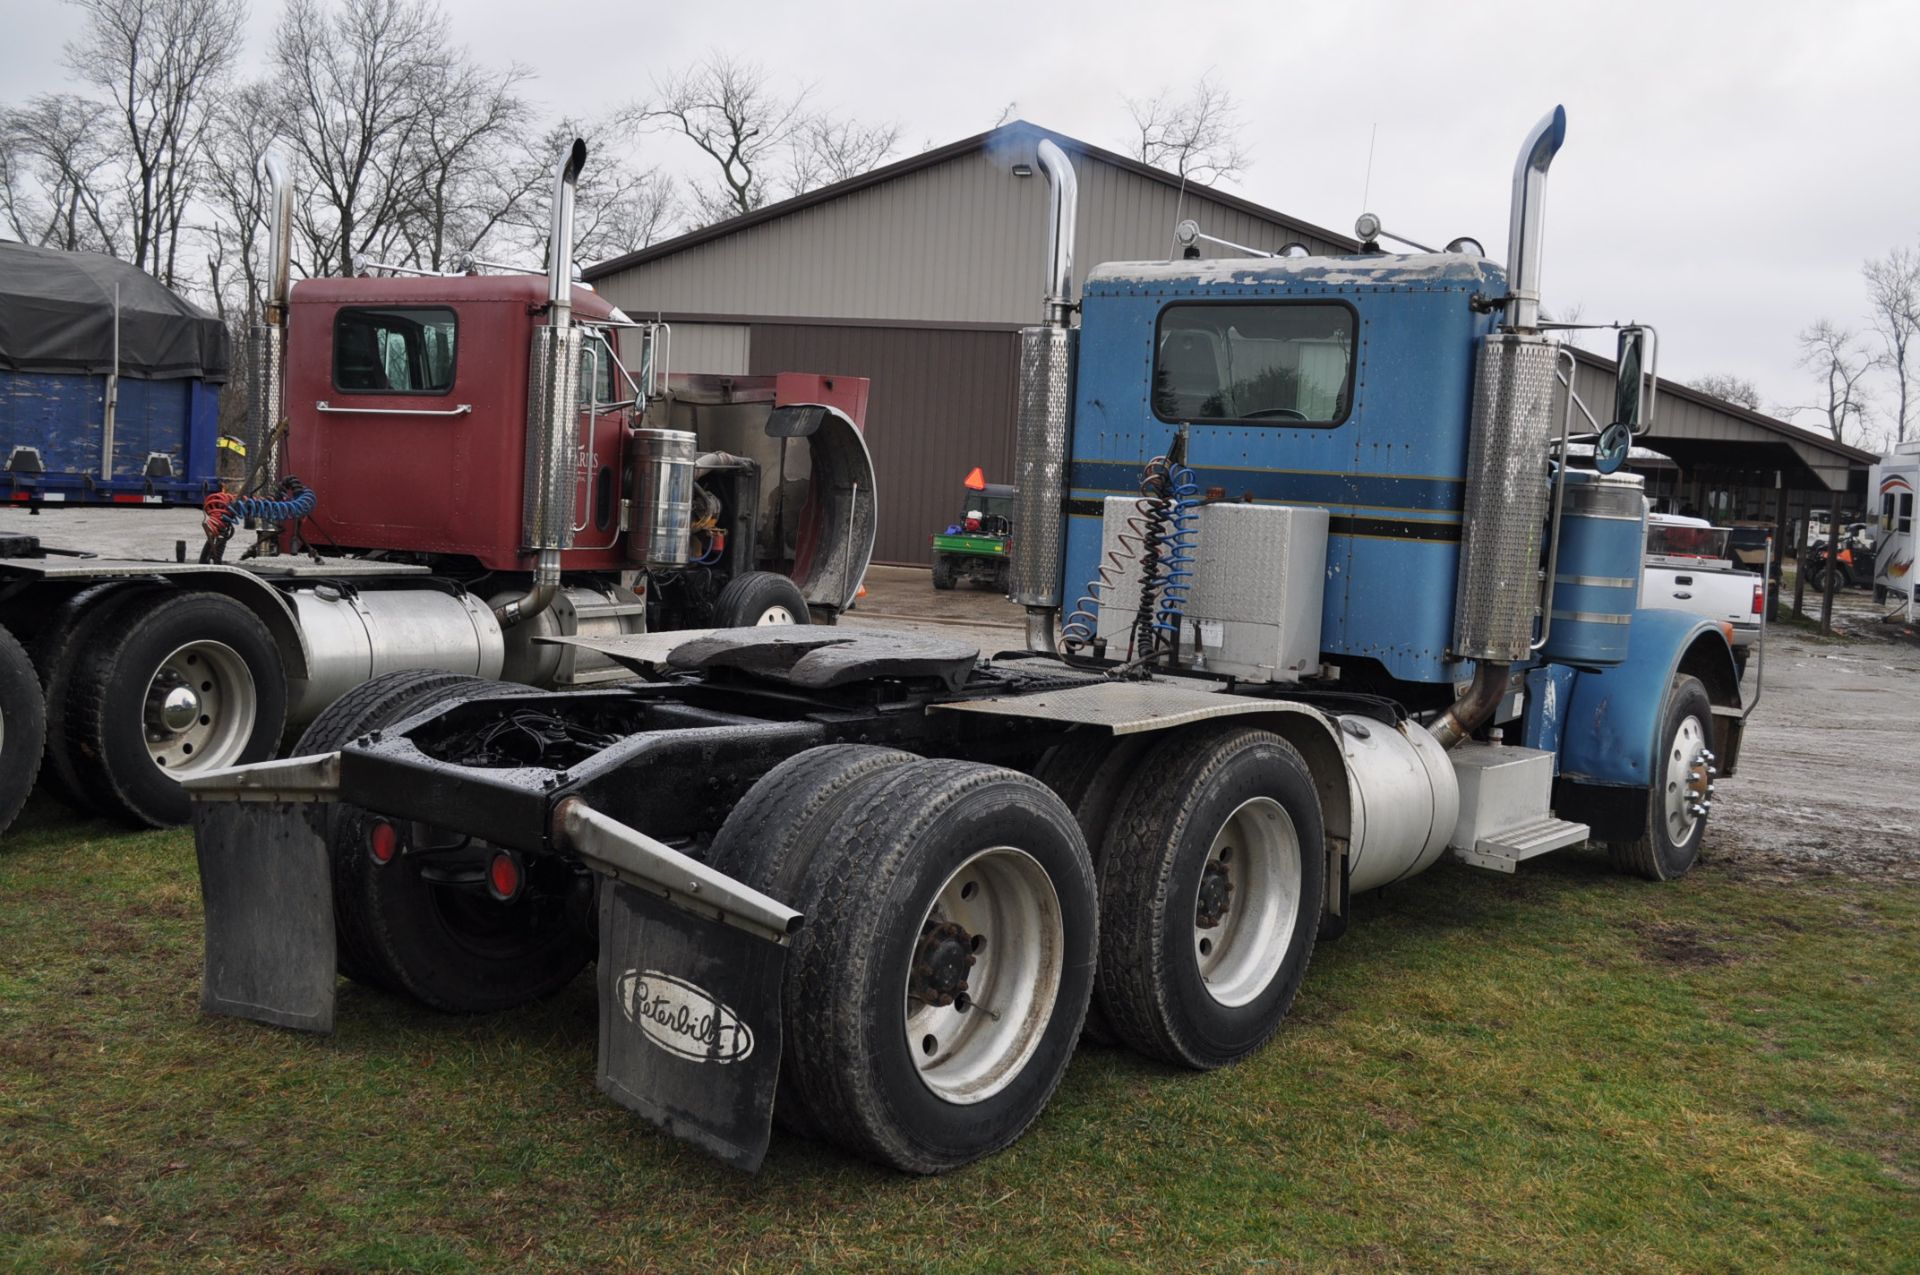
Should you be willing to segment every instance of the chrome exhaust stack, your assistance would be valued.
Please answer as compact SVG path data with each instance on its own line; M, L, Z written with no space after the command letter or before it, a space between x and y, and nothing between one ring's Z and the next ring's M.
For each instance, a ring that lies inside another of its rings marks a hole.
M529 371L527 431L523 494L523 547L537 556L532 586L525 594L499 603L493 611L502 627L510 627L549 607L561 584L561 551L573 547L573 450L577 421L582 334L571 322L574 193L577 179L586 162L586 143L577 137L556 164L548 254L549 322L533 331Z
M249 395L247 447L257 480L248 490L271 494L278 487L278 435L284 416L284 361L292 228L292 183L283 160L270 152L263 157L260 165L268 196L269 234L266 283L260 318L252 327L249 342Z
M1525 331L1537 331L1546 177L1552 161L1566 138L1566 116L1563 106L1557 106L1533 126L1516 159L1511 200L1508 251L1508 328Z
M1443 746L1452 749L1492 717L1506 691L1511 664L1529 656L1540 595L1539 570L1549 491L1542 470L1552 430L1557 349L1537 332L1544 193L1547 170L1565 139L1565 108L1557 106L1529 132L1515 165L1509 248L1509 304L1507 330L1484 337L1477 356L1462 525L1465 530L1459 564L1452 656L1478 662L1469 689L1428 729Z
M1068 156L1049 138L1037 145L1037 163L1049 183L1049 221L1043 325L1020 330L1015 457L1015 534L1011 599L1026 608L1027 649L1054 652L1058 621L1065 535L1061 523L1071 419L1072 371L1073 252L1077 211L1077 178Z

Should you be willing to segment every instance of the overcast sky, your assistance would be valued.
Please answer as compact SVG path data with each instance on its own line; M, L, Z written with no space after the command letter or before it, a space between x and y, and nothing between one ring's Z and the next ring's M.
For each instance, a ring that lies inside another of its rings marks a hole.
M1240 99L1252 166L1233 190L1292 215L1345 232L1362 209L1370 133L1378 126L1368 203L1388 225L1426 243L1470 233L1502 258L1512 160L1526 129L1557 101L1569 110L1569 136L1550 178L1543 283L1548 307L1580 306L1585 320L1638 319L1661 329L1663 374L1683 379L1722 370L1754 379L1769 406L1813 403L1818 388L1796 365L1795 333L1818 316L1865 329L1862 260L1920 240L1920 5L1906 3L1453 4L1359 3L986 2L929 4L859 2L556 5L462 0L445 4L456 38L489 63L523 62L537 75L528 92L552 112L594 113L643 93L650 79L721 45L817 86L816 101L857 118L898 120L911 152L984 130L1010 101L1019 116L1096 144L1125 148L1124 95L1186 85L1211 69ZM60 50L79 25L74 10L38 0L0 0L0 102L65 87ZM248 61L257 68L280 4L254 0ZM648 144L647 157L680 168L693 158L664 136Z

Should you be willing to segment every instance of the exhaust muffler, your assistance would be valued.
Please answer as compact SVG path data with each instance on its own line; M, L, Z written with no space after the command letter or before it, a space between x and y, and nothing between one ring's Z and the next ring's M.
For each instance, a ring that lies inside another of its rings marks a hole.
M577 179L586 162L586 142L576 137L556 165L548 254L548 324L534 329L531 345L523 500L523 547L537 556L532 587L524 594L500 603L493 610L502 627L509 627L549 607L561 581L560 552L573 546L574 448L583 335L571 322L574 193Z
M1061 517L1065 495L1072 394L1073 251L1077 210L1077 179L1070 160L1054 142L1042 138L1037 147L1037 161L1049 184L1049 226L1044 325L1020 330L1015 453L1015 549L1011 574L1011 598L1027 610L1027 648L1051 653L1055 650L1057 621L1061 603L1064 539Z

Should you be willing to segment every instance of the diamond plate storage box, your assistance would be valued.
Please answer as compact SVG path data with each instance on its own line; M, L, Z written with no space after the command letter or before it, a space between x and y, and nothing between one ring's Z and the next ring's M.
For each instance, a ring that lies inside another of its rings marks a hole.
M1193 572L1184 609L1181 651L1191 652L1197 629L1205 669L1252 680L1293 681L1318 667L1329 519L1326 509L1310 506L1221 503L1196 507ZM1110 656L1123 653L1137 608L1140 582L1137 537L1128 526L1139 515L1134 498L1108 497L1103 504L1103 562L1126 561L1126 573L1104 592L1097 635L1108 642Z

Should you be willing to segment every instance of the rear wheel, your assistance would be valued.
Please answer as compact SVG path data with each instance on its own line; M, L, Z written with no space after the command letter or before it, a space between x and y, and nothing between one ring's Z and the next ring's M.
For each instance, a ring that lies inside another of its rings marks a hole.
M936 554L931 568L931 581L934 589L943 591L953 589L955 581L955 565L951 556L943 554Z
M710 848L713 867L799 910L800 884L821 845L823 836L862 781L920 759L902 751L861 745L843 744L816 747L786 759L763 776L732 810ZM779 1078L774 1115L787 1130L816 1139L824 1134L785 1068Z
M795 902L812 918L796 935L783 1000L790 1072L825 1135L859 1154L909 1172L942 1172L1000 1150L1019 1137L1049 1101L1071 1057L1090 991L1097 922L1092 871L1079 830L1056 796L1030 777L990 766L929 760L866 776L828 828Z
M186 822L191 806L180 780L217 769L271 758L285 725L287 690L279 649L263 623L242 604L214 593L169 592L116 603L113 614L130 621L137 605L138 623L105 623L94 630L95 639L76 658L65 693L65 741L86 795L131 822L160 826Z
M1311 956L1325 895L1325 859L1320 806L1310 773L1297 751L1279 736L1256 728L1229 726L1180 731L1155 745L1140 761L1137 778L1116 814L1103 854L1099 1002L1118 1037L1148 1056L1202 1070L1235 1062L1269 1040L1293 1002Z
M131 612L135 599L147 597L156 591L153 585L115 580L84 589L60 603L32 646L32 657L39 676L45 712L45 746L39 784L60 801L78 810L90 811L93 805L85 795L81 778L82 764L76 761L66 733L67 690L77 658L93 644L96 634L122 628L122 616Z
M1139 757L1154 740L1149 734L1109 739L1069 739L1049 751L1034 770L1034 776L1053 790L1073 813L1087 843L1101 896L1105 897L1105 845L1114 814L1134 776ZM1098 978L1083 1030L1084 1037L1104 1046L1119 1043L1101 1008Z
M1619 870L1654 880L1672 880L1684 875L1696 863L1711 805L1717 760L1711 748L1712 704L1701 681L1684 673L1672 682L1662 719L1661 746L1654 763L1655 784L1648 792L1644 830L1635 841L1609 843L1612 861Z
M41 687L25 650L7 630L0 627L0 833L9 826L30 794L43 757L45 716Z
M804 595L789 578L774 572L747 572L735 578L722 588L714 603L714 623L716 627L732 627L803 624L809 623L809 611Z
M433 696L458 689L504 686L471 676L436 670L412 669L383 674L348 691L325 709L304 731L294 749L295 756L331 753L370 730L383 728L409 715L414 707ZM373 955L356 912L344 903L354 896L359 875L374 865L366 841L365 812L343 802L317 807L315 817L329 850L335 902L337 965L341 973L359 982L394 989Z
M332 872L340 970L358 981L408 995L431 1007L455 1013L483 1013L512 1008L552 994L572 981L592 956L574 919L591 877L552 858L526 864L526 884L510 902L495 898L487 889L486 869L491 847L483 841L425 824L387 821L358 807L341 805L327 815L326 829ZM527 689L521 686L432 670L405 670L374 678L335 702L302 736L300 752L330 752L367 731L391 725L434 705Z

